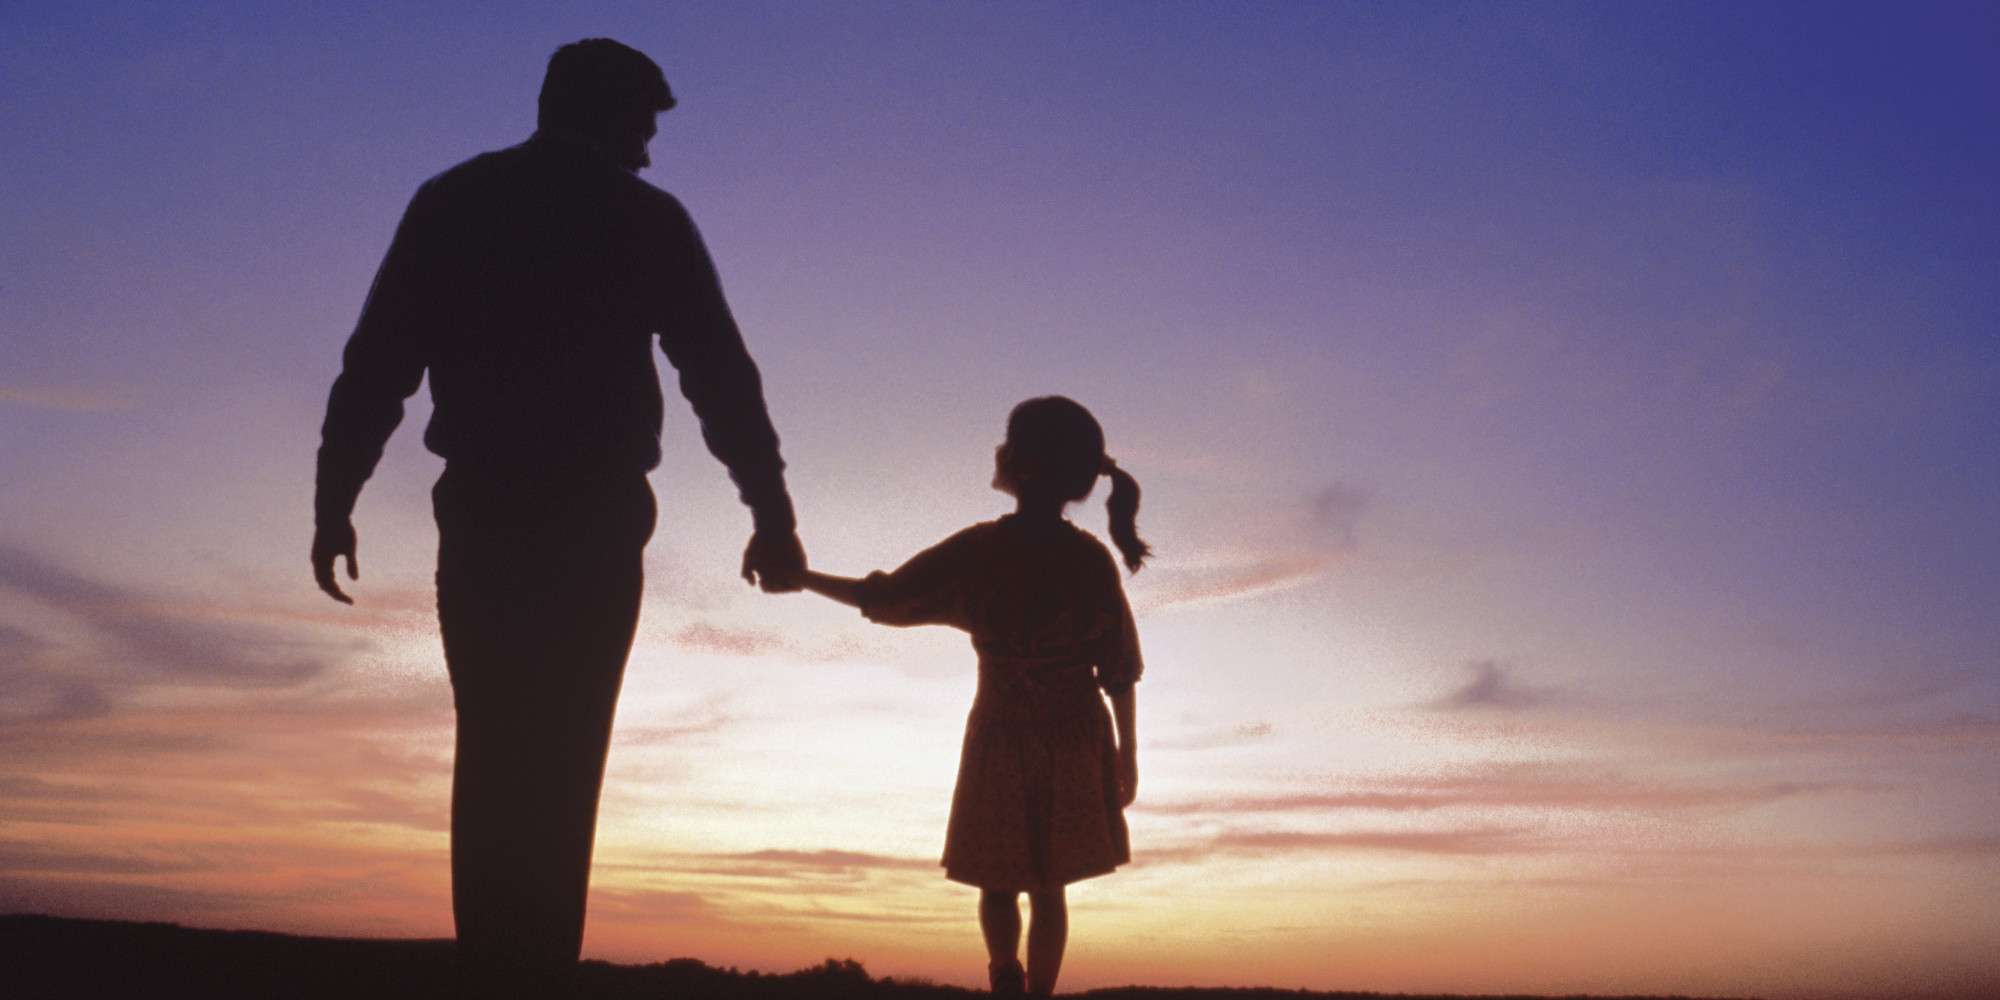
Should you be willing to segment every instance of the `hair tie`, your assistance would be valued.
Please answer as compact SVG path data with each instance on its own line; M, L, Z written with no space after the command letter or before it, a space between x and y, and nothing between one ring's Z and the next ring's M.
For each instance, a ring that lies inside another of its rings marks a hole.
M1107 476L1112 474L1118 469L1115 460L1109 455L1102 456L1097 474L1101 476Z

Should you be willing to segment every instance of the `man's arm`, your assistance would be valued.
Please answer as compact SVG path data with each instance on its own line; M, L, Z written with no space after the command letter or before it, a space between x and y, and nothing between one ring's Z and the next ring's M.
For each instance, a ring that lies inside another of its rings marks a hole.
M405 215L373 283L356 328L343 353L343 367L330 392L317 463L314 509L316 529L310 557L318 587L339 602L353 604L337 583L335 562L344 556L349 580L358 579L355 532L350 518L359 493L378 462L386 442L403 417L403 402L420 386L425 365L417 344L418 308L426 264L422 190Z
M724 299L716 271L692 223L675 205L676 279L669 283L669 314L661 332L661 347L677 371L680 391L695 410L708 450L727 467L742 500L753 512L754 533L743 558L742 577L770 593L798 591L805 564L791 500L785 485L777 435L768 416L760 376Z

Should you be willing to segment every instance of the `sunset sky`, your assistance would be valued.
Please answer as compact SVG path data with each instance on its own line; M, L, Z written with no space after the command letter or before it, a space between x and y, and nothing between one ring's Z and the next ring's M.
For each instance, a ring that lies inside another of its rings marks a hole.
M2000 8L1990 3L186 3L28 3L0 5L0 910L342 935L448 936L449 698L433 615L427 402L416 404L357 507L361 576L349 609L315 591L307 564L314 447L339 353L403 207L424 178L529 135L544 62L559 43L607 34L652 54L677 91L643 176L680 196L701 226L764 380L813 565L858 575L1010 508L986 483L1009 406L1054 392L1090 405L1146 495L1139 522L1159 558L1128 581L1146 653L1133 864L1075 888L1064 987L1221 984L1387 991L1962 997L2000 994ZM851 955L877 974L984 983L974 893L936 868L975 660L961 633L880 628L811 595L761 596L735 577L750 518L671 395L646 601L610 761L585 954L629 962L681 956L777 972ZM1096 500L1072 515L1102 534Z

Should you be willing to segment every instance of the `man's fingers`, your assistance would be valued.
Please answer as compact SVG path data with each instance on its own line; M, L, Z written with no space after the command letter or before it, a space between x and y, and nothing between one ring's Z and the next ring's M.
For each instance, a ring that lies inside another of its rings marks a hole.
M347 574L350 580L358 580L358 561L356 557L356 540L350 524L319 528L315 532L311 552L311 561L316 583L323 592L342 603L352 605L352 599L342 591L337 581L336 562L344 557L347 562Z
M352 605L352 599L342 591L337 582L332 559L328 559L323 563L315 562L315 579L322 591L342 603ZM349 567L353 570L353 563L350 558Z

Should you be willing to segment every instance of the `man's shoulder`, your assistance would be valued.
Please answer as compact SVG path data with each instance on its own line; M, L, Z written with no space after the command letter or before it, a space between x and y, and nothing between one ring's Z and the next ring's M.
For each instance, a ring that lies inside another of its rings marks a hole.
M508 187L519 186L528 166L515 154L519 146L478 154L428 178L419 185L411 201L412 210L421 206L433 211L455 207L467 207L492 200L497 192Z
M620 208L676 225L687 225L690 217L679 199L628 170L597 157L585 155L533 138L515 145L478 154L428 179L419 189L419 195L476 197L496 189L522 186L552 194L562 190L576 191L587 190L596 197L616 199Z
M650 211L662 219L680 225L691 225L691 217L679 199L670 193L633 173L621 170L625 181L630 183L633 199L644 203Z
M426 180L419 190L458 186L500 173L508 173L522 168L524 158L521 154L523 144L480 153L442 171Z

